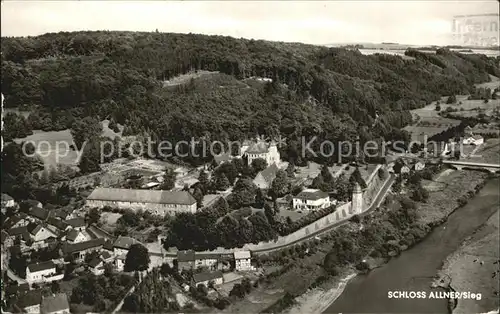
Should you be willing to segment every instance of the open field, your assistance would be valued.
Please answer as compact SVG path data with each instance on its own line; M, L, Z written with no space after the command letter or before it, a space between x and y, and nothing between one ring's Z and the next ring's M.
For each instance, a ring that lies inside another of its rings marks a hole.
M199 70L201 71L192 72L180 75L177 76L169 80L164 81L163 84L164 87L169 87L187 83L192 79L200 78L200 77L214 74L219 72L214 72Z
M78 153L72 149L66 150L67 146L73 145L73 138L70 129L66 129L61 131L53 131L47 132L39 130L34 130L32 135L22 138L13 140L17 143L32 141L35 146L37 152L45 163L46 167L54 167L58 164L73 165L78 165ZM113 138L120 135L120 133L116 133L112 130L108 128L109 120L102 120L103 128L102 136ZM56 152L60 153L58 158ZM122 131L123 127L119 126Z

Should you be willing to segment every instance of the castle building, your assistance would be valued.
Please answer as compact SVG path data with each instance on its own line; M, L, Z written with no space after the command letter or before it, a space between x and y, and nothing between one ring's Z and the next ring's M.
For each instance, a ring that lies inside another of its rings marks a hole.
M260 158L266 160L267 164L270 165L274 164L279 165L280 161L280 154L274 141L270 143L265 142L264 140L259 139L255 142L251 143L244 143L241 148L242 155L246 157L248 161L248 165L252 164L253 160Z

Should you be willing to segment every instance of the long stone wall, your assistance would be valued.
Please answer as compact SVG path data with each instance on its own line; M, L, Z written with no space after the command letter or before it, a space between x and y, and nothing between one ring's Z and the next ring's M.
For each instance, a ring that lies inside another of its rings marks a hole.
M281 236L275 241L261 242L257 244L246 244L243 248L250 250L259 250L270 249L294 242L314 233L332 226L342 221L350 219L353 215L348 212L350 212L351 202L348 202L337 207L334 212L286 236ZM382 165L378 165L371 174L367 181L367 187L363 193L364 205L363 211L369 208L373 200L385 181L380 179L378 175L378 170L382 168Z

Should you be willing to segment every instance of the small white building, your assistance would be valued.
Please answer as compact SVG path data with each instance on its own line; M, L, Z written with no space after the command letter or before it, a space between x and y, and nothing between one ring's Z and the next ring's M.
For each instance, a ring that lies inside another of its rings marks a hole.
M234 253L235 265L235 269L238 271L243 271L254 270L254 268L251 264L251 255L250 251L235 251Z
M476 145L476 146L484 144L484 138L480 135L466 135L468 136L464 137L462 143L465 145Z
M40 314L40 307L42 300L42 290L30 290L20 295L14 307L23 312L23 313L34 314Z
M99 257L95 257L95 258L91 260L88 264L90 270L94 275L98 276L104 274L104 264L103 260Z
M62 279L64 275L62 274L57 274L56 266L52 260L47 262L37 263L28 265L26 269L26 280L29 284L45 282L49 282Z
M414 165L414 167L413 165L415 171L420 171L424 169L425 167L425 163L421 161L417 161Z
M308 211L312 210L313 211L329 207L332 203L328 194L328 193L322 191L317 189L305 189L297 195L293 197L292 203L295 210L304 210Z

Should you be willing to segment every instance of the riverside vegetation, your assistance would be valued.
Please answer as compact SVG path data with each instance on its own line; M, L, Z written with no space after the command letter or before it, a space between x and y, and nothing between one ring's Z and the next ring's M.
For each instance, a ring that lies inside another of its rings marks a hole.
M353 218L350 223L337 229L319 240L315 240L289 249L282 252L260 257L260 262L269 265L284 264L285 266L260 279L274 289L281 287L285 289L283 297L261 311L265 313L280 312L294 305L296 297L303 294L309 289L320 287L328 289L335 285L345 276L354 272L365 272L372 268L382 264L424 239L433 228L443 223L446 219L455 209L465 205L468 199L474 196L484 185L488 175L478 172L468 176L455 176L456 182L449 186L448 191L425 193L419 201L414 201L407 196L415 196L415 191L421 188L420 175L416 173L411 177L404 178L402 185L405 194L397 195L389 195L382 207L362 218ZM426 208L435 207L445 195L449 196L450 192L457 199L457 203L450 203L437 215L429 216ZM322 266L314 267L310 264L318 263L323 258ZM431 171L434 175L442 170L437 167ZM468 188L464 189L466 181L471 183ZM291 280L295 280L296 284L286 284ZM299 276L301 278L300 283L296 282Z

